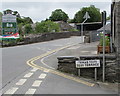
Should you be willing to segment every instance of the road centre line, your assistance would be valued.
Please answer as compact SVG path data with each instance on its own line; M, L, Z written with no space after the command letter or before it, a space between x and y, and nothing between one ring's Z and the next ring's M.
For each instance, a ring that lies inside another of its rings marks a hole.
M37 89L33 89L32 88L28 89L28 90L25 94L34 94L36 90ZM30 96L31 96L32 95L30 95Z
M39 77L39 79L43 79L48 75L43 73L42 73Z
M29 73L27 74L23 77L27 78L31 77L33 74L34 73Z
M78 45L76 44L71 44L73 45L68 45L64 47L60 48L54 50L41 55L30 59L30 60L27 61L27 65L28 65L34 68L38 68L40 70L44 71L45 70L49 70L49 72L60 76L68 79L71 80L84 84L88 86L92 86L91 87L95 85L94 83L90 83L86 81L81 80L77 78L67 75L64 73L54 70L43 67L36 65L34 62L39 59L43 59L42 58L52 54L59 51L64 49L67 48L72 47L70 46Z
M39 69L38 68L34 68L30 71L35 72Z
M18 85L22 85L28 80L26 79L21 79L15 84Z
M38 80L34 81L34 82L32 86L33 87L39 87L42 82L41 80Z
M13 87L11 88L7 91L3 94L13 94L19 89L17 87Z

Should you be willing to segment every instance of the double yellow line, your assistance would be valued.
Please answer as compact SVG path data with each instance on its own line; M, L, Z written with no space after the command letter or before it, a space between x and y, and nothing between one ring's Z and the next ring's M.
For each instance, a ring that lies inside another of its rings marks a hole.
M37 56L33 58L31 58L31 59L27 61L27 65L28 65L34 68L38 68L40 70L44 71L45 70L49 70L49 72L63 77L77 82L84 84L88 86L92 86L91 87L95 85L96 84L85 81L79 79L68 75L64 73L60 72L56 70L50 69L40 66L36 65L34 62L39 59L41 59L56 52L57 52L66 48L68 48L77 44L71 44L73 45L68 45L64 47L59 48L52 51L50 51L46 53L39 56Z

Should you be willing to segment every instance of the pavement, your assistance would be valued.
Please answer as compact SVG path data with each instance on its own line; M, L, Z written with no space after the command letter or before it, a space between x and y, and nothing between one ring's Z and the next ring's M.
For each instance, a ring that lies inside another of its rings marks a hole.
M57 69L57 63L56 65L57 61L57 57L60 56L74 56L78 57L82 55L82 56L85 55L90 55L88 56L94 55L98 55L97 52L97 45L100 43L98 42L94 42L90 43L80 43L74 46L72 46L68 48L62 50L52 55L45 58L44 61L44 62L52 68ZM93 77L93 79L80 77L81 78L86 81L87 80L89 82L93 82L97 85L103 89L105 89L118 92L118 83L114 83L106 82L99 81L95 82L94 79ZM56 59L51 59L54 58Z

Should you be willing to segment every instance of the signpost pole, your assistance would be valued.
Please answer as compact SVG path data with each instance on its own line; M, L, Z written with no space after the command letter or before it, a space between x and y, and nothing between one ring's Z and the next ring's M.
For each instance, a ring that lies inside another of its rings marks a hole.
M84 39L83 34L84 36L83 31L83 25L87 20L88 19L91 17L89 16L88 12L86 12L83 18L85 19L81 24L81 32L82 40L84 43Z
M78 70L78 76L82 75L80 73L80 67Z
M104 10L103 15L103 82L105 82L105 23L106 19L105 21L106 17L106 12Z
M95 68L95 81L97 81L97 68Z

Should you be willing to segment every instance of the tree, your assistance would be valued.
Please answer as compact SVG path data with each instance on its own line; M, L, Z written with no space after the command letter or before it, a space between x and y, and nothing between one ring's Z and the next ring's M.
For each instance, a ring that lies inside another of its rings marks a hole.
M53 14L48 18L52 21L62 21L67 22L68 18L69 18L67 14L63 11L60 9L57 9L51 13Z
M20 13L19 15L18 11L13 11L13 15L16 15L16 17L20 18Z
M1 26L2 19L2 15L3 15L1 11L0 14L0 24Z
M22 18L17 18L17 22L18 24L23 23L23 25L28 24L33 24L33 22L31 18L29 17L24 17Z
M33 31L31 25L32 24L26 24L24 27L24 32L27 34L32 32Z
M111 15L110 15L105 19L110 20L111 19Z
M3 15L1 11L0 13L0 34L2 34L1 28L2 26L2 15Z
M59 32L59 25L58 24L53 22L49 20L50 21L43 21L39 23L38 21L36 24L36 25L35 29L36 33L40 33L49 32Z
M84 7L79 11L75 14L73 22L74 21L76 23L80 23L84 21L84 18L83 18L86 12L88 12L90 16L90 19L87 20L87 22L100 22L101 20L101 16L100 11L97 7L96 9L94 5L89 6L91 7Z

